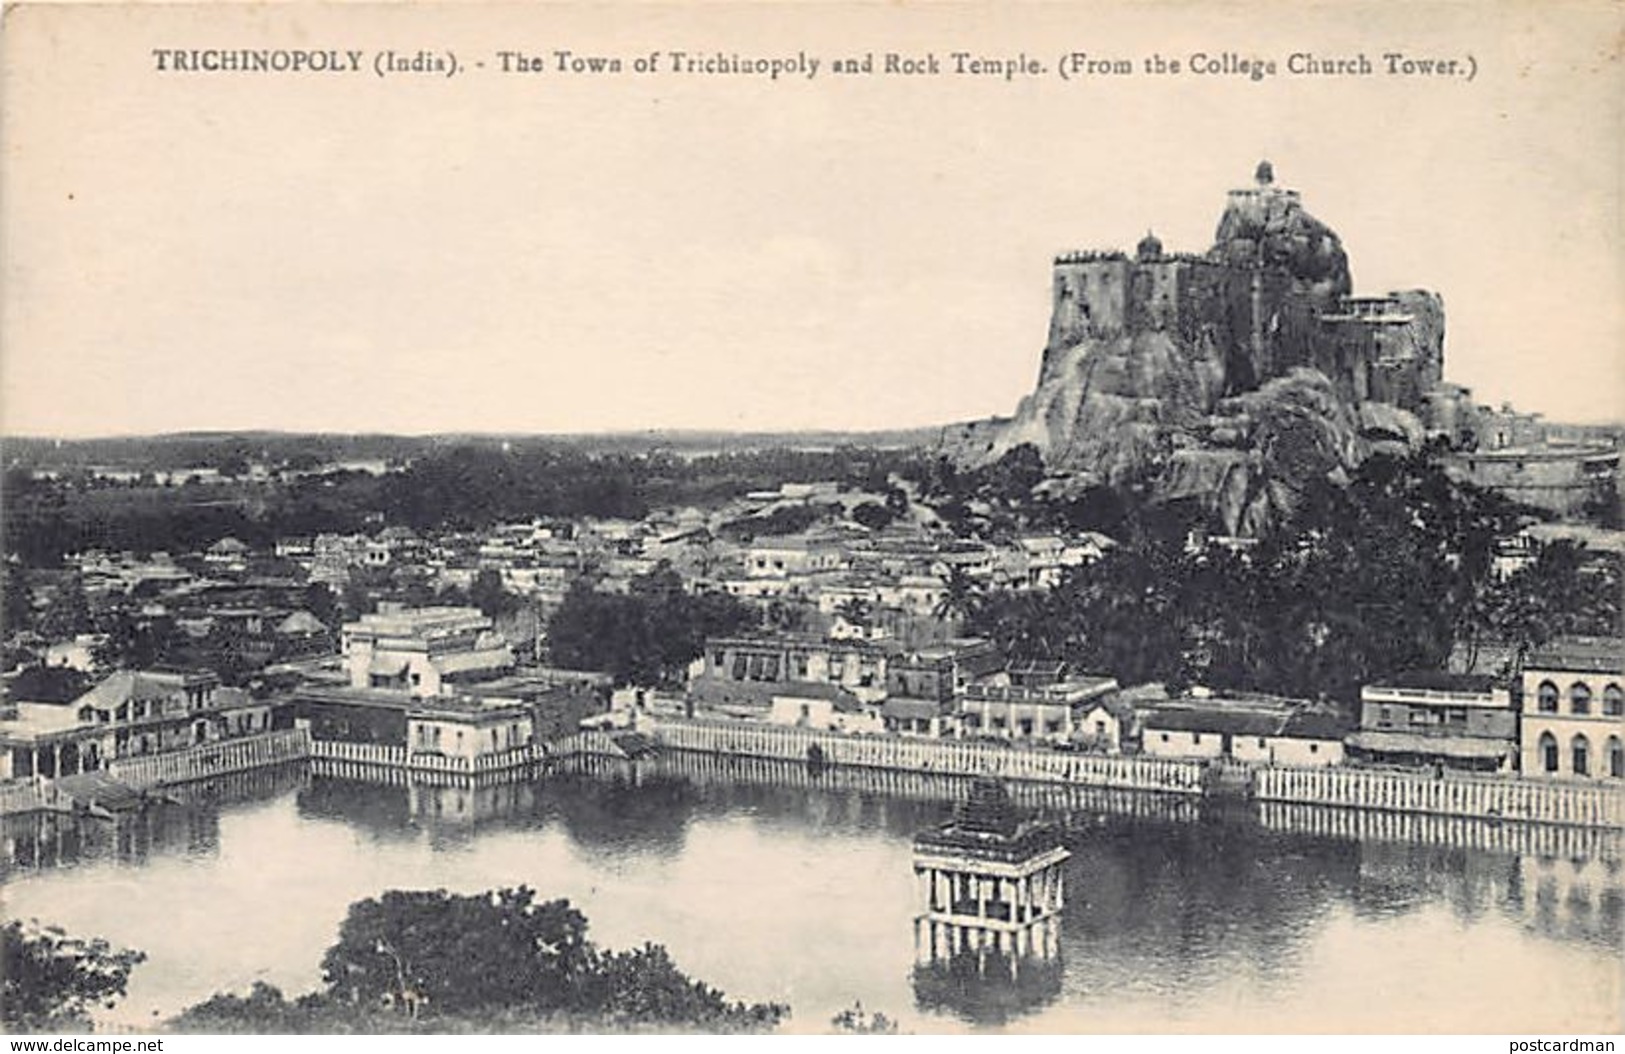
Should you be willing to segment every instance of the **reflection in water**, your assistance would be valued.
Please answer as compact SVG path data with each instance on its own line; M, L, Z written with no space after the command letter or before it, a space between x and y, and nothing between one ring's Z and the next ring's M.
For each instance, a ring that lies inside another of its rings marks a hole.
M920 950L913 931L922 903L911 857L915 833L949 821L971 780L674 754L629 762L583 760L539 780L466 786L379 785L286 772L191 785L167 803L111 821L60 815L0 822L5 910L148 951L120 1020L144 1021L258 977L296 993L319 983L319 961L349 903L389 888L483 889L523 883L580 905L605 946L666 943L682 968L739 998L790 1002L794 1027L817 1028L858 999L919 1032L988 1027L1070 1030L1231 1030L1614 1031L1620 1026L1622 914L1620 833L1264 805L1236 813L1179 797L1015 784L1009 789L1019 818L1055 824L1070 855L1060 866L1067 897L1051 947Z
M950 1009L976 1024L1002 1024L1013 1015L1038 1009L1060 993L1059 922L1065 903L1064 865L1069 856L1053 826L1020 817L1002 781L983 779L975 781L950 822L923 830L914 839L913 856L919 911L914 920L916 966L912 976L917 1007Z
M1617 949L1625 944L1625 893L1621 893L1621 859L1526 857L1516 860L1512 875L1512 902L1522 909L1522 917L1532 931L1546 937L1564 941L1583 941Z
M1031 1014L1055 1002L1062 993L1063 966L1058 956L1047 960L1042 957L987 950L965 952L915 965L910 976L916 1007L921 1011L952 1014L978 1026L999 1026Z
M586 851L617 853L631 850L673 858L682 852L687 831L701 801L695 787L680 779L652 773L639 773L598 776L558 776L547 783L547 816L557 817L574 842Z
M210 855L219 848L219 810L243 803L275 797L306 784L309 778L304 766L295 764L220 777L165 790L141 807L103 817L79 813L41 813L0 817L0 876L8 877L15 872L68 867L105 860L137 865L159 854Z

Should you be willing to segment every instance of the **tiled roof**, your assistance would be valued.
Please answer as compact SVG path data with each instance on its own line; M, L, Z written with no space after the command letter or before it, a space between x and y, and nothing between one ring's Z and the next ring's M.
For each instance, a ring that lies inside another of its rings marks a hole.
M851 692L836 684L809 681L807 682L781 682L773 685L770 695L770 699L815 700L829 701L840 706L850 706L857 707L861 705Z
M488 670L508 669L516 663L510 648L504 646L464 652L456 652L435 656L431 660L432 665L443 675Z
M76 707L89 705L101 709L112 709L128 701L164 699L178 691L184 690L189 675L177 673L162 673L147 671L120 671L113 674L76 700ZM207 680L214 680L210 675Z
M1525 664L1525 670L1551 670L1618 674L1625 673L1625 641L1602 638L1570 638L1555 641L1531 653Z
M1327 740L1343 740L1353 725L1347 718L1335 713L1308 710L1295 713L1288 719L1281 733L1285 737L1304 739Z
M906 720L930 720L952 711L952 703L944 704L931 700L893 696L885 700L882 709L882 717Z
M1472 759L1501 759L1514 747L1511 741L1459 736L1426 736L1403 732L1359 731L1348 737L1346 741L1350 747L1377 752Z
M1395 687L1476 693L1487 692L1498 685L1498 679L1488 674L1462 674L1433 670L1413 670L1399 673L1380 681L1375 687Z
M1278 736L1286 722L1287 714L1263 712L1255 710L1176 706L1155 709L1148 711L1141 722L1146 731L1182 731L1251 736Z

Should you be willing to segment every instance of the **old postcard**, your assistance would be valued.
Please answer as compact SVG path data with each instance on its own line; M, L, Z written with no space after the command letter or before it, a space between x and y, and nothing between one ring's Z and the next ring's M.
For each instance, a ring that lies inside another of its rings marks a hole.
M5 1031L149 1034L656 1032L1504 1035L1529 1050L1604 1050L1625 1006L1625 719L1619 460L1625 437L1625 10L1618 2L1191 3L9 4L0 41L0 429L4 435L0 812Z

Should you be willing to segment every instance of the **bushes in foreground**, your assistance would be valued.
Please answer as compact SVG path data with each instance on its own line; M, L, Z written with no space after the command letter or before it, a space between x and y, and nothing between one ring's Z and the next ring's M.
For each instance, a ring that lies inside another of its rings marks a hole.
M188 1009L172 1024L183 1031L272 1033L413 1031L466 1032L649 1030L760 1031L774 1028L790 1011L784 1005L740 1003L680 971L665 948L651 943L623 953L599 949L586 939L587 919L564 899L536 903L532 889L521 887L465 896L441 891L393 891L353 904L322 964L325 989L290 1000L273 986L258 982L247 995L219 994Z

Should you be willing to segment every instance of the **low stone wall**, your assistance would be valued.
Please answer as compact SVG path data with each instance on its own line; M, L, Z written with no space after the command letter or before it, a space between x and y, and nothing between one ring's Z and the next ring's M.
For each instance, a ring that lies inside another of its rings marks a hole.
M310 741L304 729L285 729L242 738L197 746L175 752L114 760L104 767L108 775L134 788L143 789L184 783L304 759L310 755Z
M1474 817L1336 807L1296 802L1258 801L1254 807L1261 825L1271 830L1370 843L1418 844L1568 860L1581 859L1619 859L1624 842L1620 829L1524 822L1506 822Z
M625 759L629 756L608 734L600 730L584 730L548 743L548 756L553 759L587 756Z
M461 780L520 770L544 760L549 752L546 744L534 743L473 757L410 752L403 746L323 740L313 740L310 745L313 775L366 779L376 782L404 782L408 773L414 778L434 782L436 777ZM378 778L380 772L396 773L400 779Z
M1136 757L1114 757L1042 750L967 740L915 738L889 735L857 736L791 727L708 720L665 720L638 726L668 749L802 761L818 755L829 765L898 770L960 776L994 776L1002 779L1084 786L1124 788L1186 794L1201 794L1203 766L1197 762Z
M24 778L0 783L0 816L21 815L36 812L70 812L73 807L73 800L50 782L42 779Z
M1545 781L1502 777L1476 777L1448 774L1440 778L1426 774L1346 767L1309 768L1267 767L1254 770L1253 795L1261 801L1293 802L1385 811L1614 828L1625 824L1625 786L1618 784Z
M743 787L781 790L791 793L820 792L854 792L872 800L882 816L892 803L956 803L967 798L973 776L942 772L839 766L815 768L801 758L793 760L674 749L666 749L635 761L586 754L557 758L548 771L604 777L675 778L702 788L730 789ZM1093 824L1102 816L1134 816L1167 821L1194 821L1199 817L1203 800L1192 794L1156 794L1133 789L1014 781L1008 787L1012 801L1042 819L1069 824Z
M639 726L669 750L804 762L816 754L830 765L952 776L990 775L1013 781L1201 795L1208 766L1201 761L1078 754L974 741L887 736L856 736L791 727L703 719L683 720L665 719ZM1505 821L1604 828L1625 827L1625 786L1605 783L1553 782L1512 778L1451 775L1439 779L1427 774L1337 766L1310 768L1259 766L1245 769L1252 797L1261 801Z

